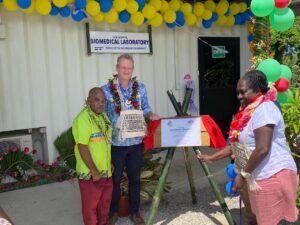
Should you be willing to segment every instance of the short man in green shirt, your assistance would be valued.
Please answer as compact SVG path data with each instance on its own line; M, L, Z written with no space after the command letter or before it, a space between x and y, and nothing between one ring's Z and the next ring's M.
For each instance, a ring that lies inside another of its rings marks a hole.
M85 225L107 225L113 185L112 183L111 158L111 147L110 143L112 132L112 128L111 123L104 111L106 101L104 93L98 86L90 90L86 104L82 111L75 118L72 125L72 131L76 144L75 148L76 166L76 170L79 180L79 185L82 203L82 212L83 220Z

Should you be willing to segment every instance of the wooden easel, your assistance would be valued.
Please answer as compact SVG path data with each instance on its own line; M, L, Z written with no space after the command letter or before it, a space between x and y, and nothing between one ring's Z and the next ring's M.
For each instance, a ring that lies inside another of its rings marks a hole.
M159 181L154 194L152 202L146 222L146 225L152 225L154 217L157 211L166 181L167 176L174 154L176 148L172 147L173 148L168 148L167 154L165 159ZM202 168L207 177L212 188L212 190L229 224L230 225L236 225L236 223L233 219L231 214L225 201L217 184L206 163L199 161ZM175 109L178 116L184 116L187 111L189 102L191 97L192 91L191 89L187 89L182 106L179 105L175 97L171 91L166 91ZM192 174L192 169L190 164L189 157L188 149L186 146L184 149L184 154L185 164L188 176L189 183L192 197L193 204L195 204L197 200L196 200L194 180ZM202 154L199 147L192 147L196 155Z

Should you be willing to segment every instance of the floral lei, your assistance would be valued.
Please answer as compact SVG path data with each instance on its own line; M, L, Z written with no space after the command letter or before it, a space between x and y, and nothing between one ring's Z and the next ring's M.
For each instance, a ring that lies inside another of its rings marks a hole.
M85 106L88 111L90 117L97 126L102 134L103 134L105 138L107 143L110 143L112 136L111 138L112 125L109 119L105 113L103 112L98 115L95 114L91 109L87 103ZM101 124L101 122L98 117L99 116L103 119L104 123L104 130L103 127Z
M113 75L113 77L109 79L108 85L109 83L109 89L113 99L112 99L115 103L115 113L120 114L121 109L122 111L121 99L118 90L117 75ZM131 94L130 98L128 99L134 109L140 109L140 105L139 101L138 92L139 85L137 79L136 81L136 77L134 77L130 80L132 81Z
M259 94L254 98L250 104L245 107L240 107L238 112L235 116L231 123L230 128L229 134L229 138L231 142L237 142L238 140L239 135L243 130L246 126L250 120L256 108L262 103L266 101L275 101L276 99L276 91L272 89L265 94L266 95Z

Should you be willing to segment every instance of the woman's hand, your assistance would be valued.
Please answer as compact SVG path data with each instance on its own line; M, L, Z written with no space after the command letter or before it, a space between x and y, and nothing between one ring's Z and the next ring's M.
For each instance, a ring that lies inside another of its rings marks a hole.
M197 158L203 162L209 162L209 163L213 162L212 156L211 155L207 155L199 154L198 153Z
M246 179L245 179L240 175L242 174L238 174L234 181L234 185L232 189L234 192L238 192L239 191L244 189L242 188L246 185L247 185Z

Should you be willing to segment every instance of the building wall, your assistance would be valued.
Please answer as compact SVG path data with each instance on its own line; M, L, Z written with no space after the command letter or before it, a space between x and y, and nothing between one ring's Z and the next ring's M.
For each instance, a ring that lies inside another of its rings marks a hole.
M0 20L7 33L0 36L0 131L6 131L39 127L47 127L48 151L48 158L50 162L56 158L56 152L52 142L57 136L71 126L72 120L81 109L90 88L104 84L115 71L115 65L118 54L99 54L87 55L85 25L84 23L76 23L69 19L65 19L61 17L43 16L36 14L27 15L20 12L9 12L0 8ZM202 36L232 36L241 38L241 74L249 68L249 55L247 39L247 32L245 27L238 26L227 28L214 27L210 29L188 27L172 29L163 26L152 29L153 49L153 55L143 54L134 54L135 68L134 73L138 79L146 84L150 103L154 111L164 117L176 115L165 91L171 89L180 101L183 97L183 77L184 73L190 73L198 85L198 68L197 37ZM118 23L111 25L104 22L98 23L90 22L91 30L111 31L144 32L148 30L146 25L138 28ZM197 96L199 91L197 87Z

